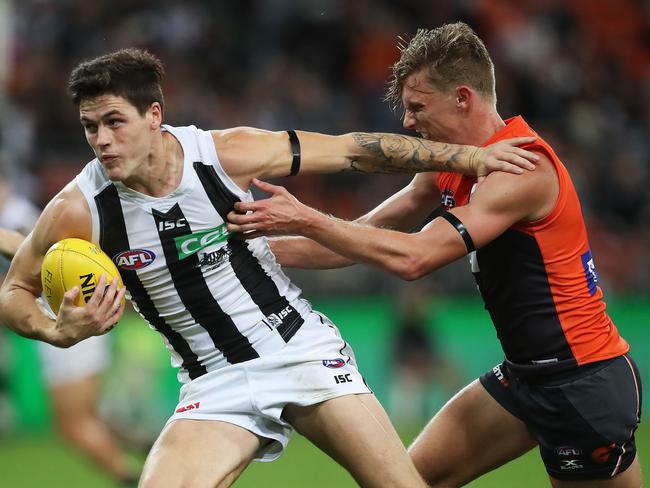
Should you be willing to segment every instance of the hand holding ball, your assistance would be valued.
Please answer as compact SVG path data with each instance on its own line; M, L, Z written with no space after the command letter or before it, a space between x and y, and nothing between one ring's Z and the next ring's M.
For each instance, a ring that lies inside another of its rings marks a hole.
M102 273L106 274L106 285L112 283L113 279L118 279L118 288L123 288L123 283L116 267L110 258L97 246L87 241L76 238L68 238L55 243L47 252L44 258L41 269L41 278L44 294L54 313L58 314L65 292L76 286L80 289L75 305L83 307L92 296Z

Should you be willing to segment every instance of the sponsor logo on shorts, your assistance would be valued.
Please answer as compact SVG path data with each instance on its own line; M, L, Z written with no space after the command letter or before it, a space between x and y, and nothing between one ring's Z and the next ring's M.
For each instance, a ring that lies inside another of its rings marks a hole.
M501 365L495 365L492 370L495 375L503 387L507 388L510 386L508 381L505 377L504 373L501 369Z
M566 456L570 457L575 456L579 456L583 454L582 450L576 447L568 446L564 446L566 447L560 447L555 450L556 454L559 456Z
M341 358L338 358L334 359L327 359L322 361L323 365L329 368L333 369L342 367L345 365L345 361Z
M596 293L598 281L598 276L596 270L594 261L590 249L587 252L581 255L581 259L582 263L585 273L586 278L586 282L590 295L592 296Z
M441 205L447 210L454 208L456 203L453 190L449 188L445 188L441 194Z
M192 410L198 409L200 405L200 402L196 402L180 407L174 411L176 412L174 413L181 413L186 412Z
M231 236L227 230L226 224L222 224L217 227L174 238L175 244L179 259L182 260L210 246L215 245L228 240Z
M561 460L562 464L563 463L560 467L561 470L571 470L582 469L584 466L581 464L579 459L567 459L565 460Z
M121 252L113 257L113 261L119 268L129 270L137 270L149 266L154 261L156 256L154 252L146 249L134 249Z
M606 464L609 460L610 455L612 451L616 448L616 444L613 443L608 446L600 447L591 452L591 456L592 460L597 464Z

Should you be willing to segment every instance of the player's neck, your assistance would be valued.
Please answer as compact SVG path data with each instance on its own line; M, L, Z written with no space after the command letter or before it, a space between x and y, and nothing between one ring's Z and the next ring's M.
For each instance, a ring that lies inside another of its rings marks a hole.
M505 126L505 123L496 110L490 106L486 106L476 113L472 119L471 129L467 132L472 135L472 141L467 143L470 144L481 146Z
M184 156L182 147L176 138L168 132L161 132L160 137L155 138L149 153L139 166L136 174L124 181L127 186L141 193L156 197L163 197L173 192L180 184L183 176Z

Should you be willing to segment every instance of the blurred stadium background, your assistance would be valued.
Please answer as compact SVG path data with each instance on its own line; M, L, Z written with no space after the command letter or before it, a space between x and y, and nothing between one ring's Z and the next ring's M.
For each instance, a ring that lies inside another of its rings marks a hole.
M147 47L166 64L166 122L175 125L192 123L207 129L246 125L276 130L296 128L335 133L362 130L402 132L400 120L381 99L399 36L407 37L417 29L457 20L467 21L485 41L495 60L500 113L504 118L521 113L553 146L568 167L581 196L592 247L609 310L631 347L645 380L650 377L650 224L650 3L643 0L400 0L312 0L164 1L0 0L0 167L5 189L0 194L0 212L7 189L41 207L92 157L65 89L69 70L82 59L125 46ZM475 378L502 358L495 334L481 305L464 260L416 283L405 283L366 267L324 272L289 272L311 301L334 320L354 347L362 370L408 441L457 386ZM113 487L97 469L63 444L51 430L49 409L33 344L4 330L0 335L0 365L5 383L0 386L0 486ZM161 340L132 314L112 334L114 362L105 380L102 409L113 424L146 440L154 437L176 403L177 385ZM303 176L282 182L304 202L349 219L366 211L409 180L393 176ZM250 487L354 486L351 477L298 437L280 462L254 465L235 486ZM475 487L548 486L547 478L535 452L471 485ZM642 425L638 434L642 463L649 471L650 429ZM430 367L445 374L425 374ZM423 362L405 360L412 355Z

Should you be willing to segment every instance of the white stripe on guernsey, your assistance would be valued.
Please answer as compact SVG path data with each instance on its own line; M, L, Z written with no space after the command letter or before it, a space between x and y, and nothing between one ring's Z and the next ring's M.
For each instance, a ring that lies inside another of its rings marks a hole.
M267 275L270 276L277 288L280 295L285 297L288 302L303 316L311 310L305 300L299 300L302 292L300 288L297 286L285 275L271 250L266 238L262 237L246 241L247 246L254 256L258 261Z
M244 335L248 335L265 316L236 276L229 259L227 257L223 264L215 267L203 266L201 270L211 293L221 309L230 316L236 326ZM182 202L181 208L190 223L205 220L212 221L206 229L213 228L224 223L223 219L212 206L203 186L198 184L192 195L192 199L199 198L205 204L201 206L186 206L186 201ZM224 249L228 244L226 240L214 246L207 248L207 252L214 252L219 249ZM198 229L192 228L192 232L205 229Z

